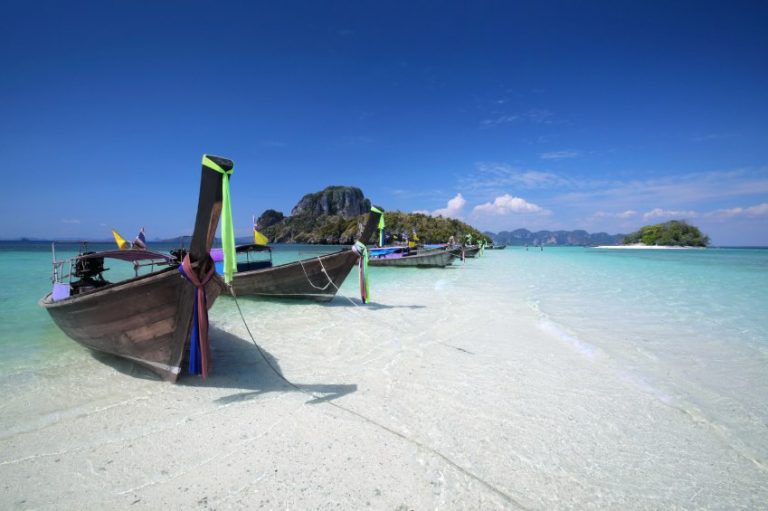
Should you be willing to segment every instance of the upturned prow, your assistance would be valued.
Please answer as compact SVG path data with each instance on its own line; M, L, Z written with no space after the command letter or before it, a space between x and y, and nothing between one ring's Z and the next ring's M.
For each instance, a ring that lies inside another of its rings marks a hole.
M378 206L373 206L369 212L368 219L358 241L368 244L372 236L377 229L380 218L384 214L384 209Z
M222 209L223 194L222 189L222 181L225 175L203 164L201 176L198 208L189 253L192 262L209 260L209 253L213 243ZM229 171L234 167L234 163L230 160L222 157L207 155L209 159L225 171ZM201 268L203 272L207 268Z

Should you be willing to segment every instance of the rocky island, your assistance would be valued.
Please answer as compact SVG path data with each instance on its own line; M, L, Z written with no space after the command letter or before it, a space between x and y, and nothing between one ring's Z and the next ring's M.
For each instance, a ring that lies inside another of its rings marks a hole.
M273 242L285 243L338 244L352 244L360 230L371 207L371 201L365 197L360 188L347 186L330 186L321 191L307 194L292 208L290 216L286 216L281 212L271 209L264 211L257 221L258 229ZM386 211L385 217L386 226L385 231L390 241L401 239L403 234L410 237L415 230L421 242L430 243L446 242L451 235L460 240L466 234L471 234L474 239L488 239L481 232L465 223L454 219L430 216L418 213L406 213L398 211Z
M534 232L523 228L512 231L502 231L498 233L486 232L486 236L492 237L494 244L516 246L581 246L614 245L621 243L625 235L621 234L609 234L604 232L592 233L582 230L566 231L562 230L554 231L545 230Z

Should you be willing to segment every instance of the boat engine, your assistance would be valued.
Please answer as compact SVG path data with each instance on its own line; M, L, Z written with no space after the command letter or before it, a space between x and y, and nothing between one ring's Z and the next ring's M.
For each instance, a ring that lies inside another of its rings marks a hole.
M104 257L97 257L95 258L77 259L75 266L75 276L82 279L93 278L97 276L100 277L104 270ZM86 252L80 255L83 256L95 253L93 252Z
M78 294L89 291L108 284L108 282L103 278L102 274L105 270L103 257L95 257L91 258L78 258L75 262L73 275L80 280L71 283L73 294ZM83 252L81 256L92 254L95 252Z
M174 257L179 264L182 262L187 253L187 250L183 248L178 248L180 249L172 249L170 252L171 256Z

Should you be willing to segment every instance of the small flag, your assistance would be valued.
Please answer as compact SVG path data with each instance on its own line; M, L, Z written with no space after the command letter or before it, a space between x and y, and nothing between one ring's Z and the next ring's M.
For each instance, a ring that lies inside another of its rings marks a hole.
M123 238L117 231L113 229L112 232L116 243L119 249L126 249L130 248L130 243Z
M133 246L136 248L142 249L146 249L146 241L144 232L144 228L142 227L139 233L136 238L133 242Z
M257 223L254 215L253 220L253 229L254 243L258 245L267 245L269 241L268 238L261 233L257 229Z

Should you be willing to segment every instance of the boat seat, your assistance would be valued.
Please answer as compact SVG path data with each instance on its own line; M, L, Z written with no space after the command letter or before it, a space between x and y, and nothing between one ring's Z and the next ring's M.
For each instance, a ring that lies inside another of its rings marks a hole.
M70 296L71 288L69 283L54 282L52 291L51 296L51 301L57 301L71 297Z

